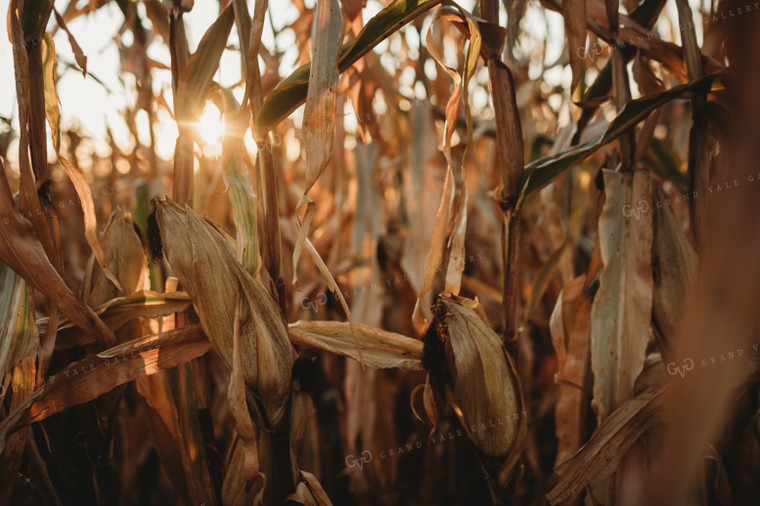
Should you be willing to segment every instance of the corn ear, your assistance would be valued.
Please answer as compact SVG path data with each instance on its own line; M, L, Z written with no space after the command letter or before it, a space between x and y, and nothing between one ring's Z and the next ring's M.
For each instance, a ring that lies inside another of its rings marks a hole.
M426 335L422 363L428 371L431 385L440 399L445 399L458 416L477 452L480 461L488 477L494 499L502 498L525 442L527 431L527 422L524 415L525 405L522 391L515 365L503 346L499 336L486 324L484 311L477 301L455 296L439 296L432 308L433 322Z
M244 379L247 386L255 391L260 398L269 424L275 426L283 416L290 391L290 378L294 355L279 309L260 280L251 276L236 259L236 253L229 241L211 224L201 218L188 207L184 208L167 199L154 199L149 224L149 236L154 254L162 249L169 264L191 298L205 333L228 368L233 369L234 331L237 296L239 291L244 295L245 303L241 312L240 345Z

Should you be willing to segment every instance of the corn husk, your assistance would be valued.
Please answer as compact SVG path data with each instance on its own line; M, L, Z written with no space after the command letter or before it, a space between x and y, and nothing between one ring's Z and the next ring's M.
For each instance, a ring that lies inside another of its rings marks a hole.
M117 208L112 214L99 237L106 264L113 274L127 296L139 290L149 288L147 265L142 243L130 214L121 208ZM89 260L82 288L82 300L93 308L122 295L110 279L93 254Z
M489 484L495 500L502 498L525 442L527 431L524 399L516 367L496 333L487 324L485 314L477 301L455 296L439 296L432 308L434 319L425 339L423 362L429 373L429 386L453 408L477 451L479 459L489 479Z
M183 208L168 199L155 199L152 203L152 212L149 221L149 234L154 252L161 246L166 259L192 300L203 330L228 368L232 369L234 345L236 304L238 291L244 296L243 312L240 316L240 350L245 384L255 392L260 399L268 425L275 426L283 416L290 391L290 378L294 355L279 309L260 280L251 276L236 259L236 254L232 245L215 226L200 217L188 207Z

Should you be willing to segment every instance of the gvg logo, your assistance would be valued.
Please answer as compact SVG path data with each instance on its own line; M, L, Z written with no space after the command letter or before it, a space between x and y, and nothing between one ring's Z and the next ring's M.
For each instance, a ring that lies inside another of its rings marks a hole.
M634 216L637 220L645 213L649 211L650 207L647 201L641 199L638 203L638 207L635 208L628 204L624 205L622 208L623 215L626 217Z
M348 467L358 467L360 471L363 470L364 465L370 463L373 459L372 453L368 450L364 450L358 458L353 455L346 455L345 462Z
M693 360L690 358L685 358L682 365L678 366L673 362L668 363L666 368L668 373L671 375L679 374L684 379L686 372L693 370L695 365Z

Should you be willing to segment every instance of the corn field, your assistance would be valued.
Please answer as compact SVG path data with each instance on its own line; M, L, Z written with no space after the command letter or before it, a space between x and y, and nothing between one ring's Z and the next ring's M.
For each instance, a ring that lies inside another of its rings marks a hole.
M760 505L760 233L760 6L750 0L285 0L7 0L7 38L0 37L2 119L0 131L0 505L632 505Z

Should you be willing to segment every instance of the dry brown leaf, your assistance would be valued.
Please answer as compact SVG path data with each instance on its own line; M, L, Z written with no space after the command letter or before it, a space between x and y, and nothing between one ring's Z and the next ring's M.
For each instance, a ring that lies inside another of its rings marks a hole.
M45 419L70 407L90 401L120 385L160 370L170 368L202 355L212 347L205 338L199 324L143 337L86 357L72 364L46 380L43 385L30 396L0 424L0 452L8 435L21 426Z
M93 256L90 260L82 287L82 300L93 308L124 294L130 294L148 288L148 279L147 264L141 239L137 234L134 223L128 213L120 208L113 213L101 232L99 239L87 238L93 250ZM90 198L87 207L92 206L91 193L88 188L87 194ZM92 235L95 228L93 208ZM98 262L98 267L93 263L96 258ZM83 198L83 209L86 202ZM115 278L112 272L118 273ZM87 221L87 212L84 219Z
M589 400L589 392L591 384L590 369L590 316L592 299L582 292L587 278L583 275L576 278L563 288L550 319L552 341L557 354L558 363L555 380L558 384L558 396L555 412L555 420L557 439L557 456L555 462L555 469L575 453L583 444L586 432L586 416Z
M304 147L306 155L306 178L304 194L308 193L326 167L331 157L332 153L336 108L336 93L339 75L338 66L338 55L343 33L343 21L340 5L337 0L317 0L313 34L314 53L312 61L303 121Z
M76 298L51 263L32 229L31 223L16 210L4 171L0 179L0 218L4 224L0 229L0 259L35 287L42 291L55 306L74 323L99 341L109 344L115 343L114 334L92 311L86 304Z
M651 212L647 212L651 195L651 176L648 170L616 172L603 169L605 200L598 224L601 258L604 265L591 311L591 363L594 379L592 406L600 422L634 395L635 380L643 370L647 347L653 339L652 313L653 284L651 255L653 237ZM623 460L613 483L597 480L599 493L604 501L631 500L630 495L640 486L641 468L635 463L641 454L634 452Z
M360 324L356 324L356 329L365 362L369 367L380 368L396 368L422 370L421 360L423 346L421 341L383 330ZM292 342L299 345L323 350L352 358L358 362L359 358L350 327L348 323L329 321L299 321L289 325L289 332Z
M160 294L147 290L141 290L129 296L112 299L93 310L109 328L115 332L119 331L126 323L138 318L155 318L189 310L191 303L189 296L183 292L171 292ZM93 338L64 319L59 326L59 334L55 344L55 349L67 349L78 346L82 346L93 342ZM42 329L46 329L49 324L48 320L43 318L36 322Z
M86 77L87 73L87 58L79 45L69 30L61 16L53 6L53 12L58 26L64 30L67 35L70 45L75 57L75 59L82 72L83 77Z
M667 353L675 339L682 314L695 290L698 258L671 209L667 207L655 207L653 211L654 242L652 256L652 260L656 275L654 284L652 316L663 342L659 343L663 352ZM657 203L666 199L660 188L655 188L653 198Z
M306 506L332 506L332 503L319 482L314 475L305 471L300 471L301 481L297 484L295 492L288 497L289 501Z
M552 505L573 499L592 482L610 476L616 469L618 462L625 456L627 451L654 422L661 408L660 400L662 391L651 388L624 403L604 420L581 450L557 468L548 483L549 492L545 495Z
M585 64L584 58L585 54L586 38L586 0L562 0L562 8L564 20L570 64L572 72L571 94L575 90L580 80L584 70Z
M651 318L653 287L651 268L652 230L652 212L633 212L648 204L651 197L651 176L647 170L622 173L603 170L606 199L599 220L600 251L604 267L600 279L600 286L595 296L591 316L591 360L594 377L594 408L600 421L633 395L634 381L643 368L646 347L652 338Z

